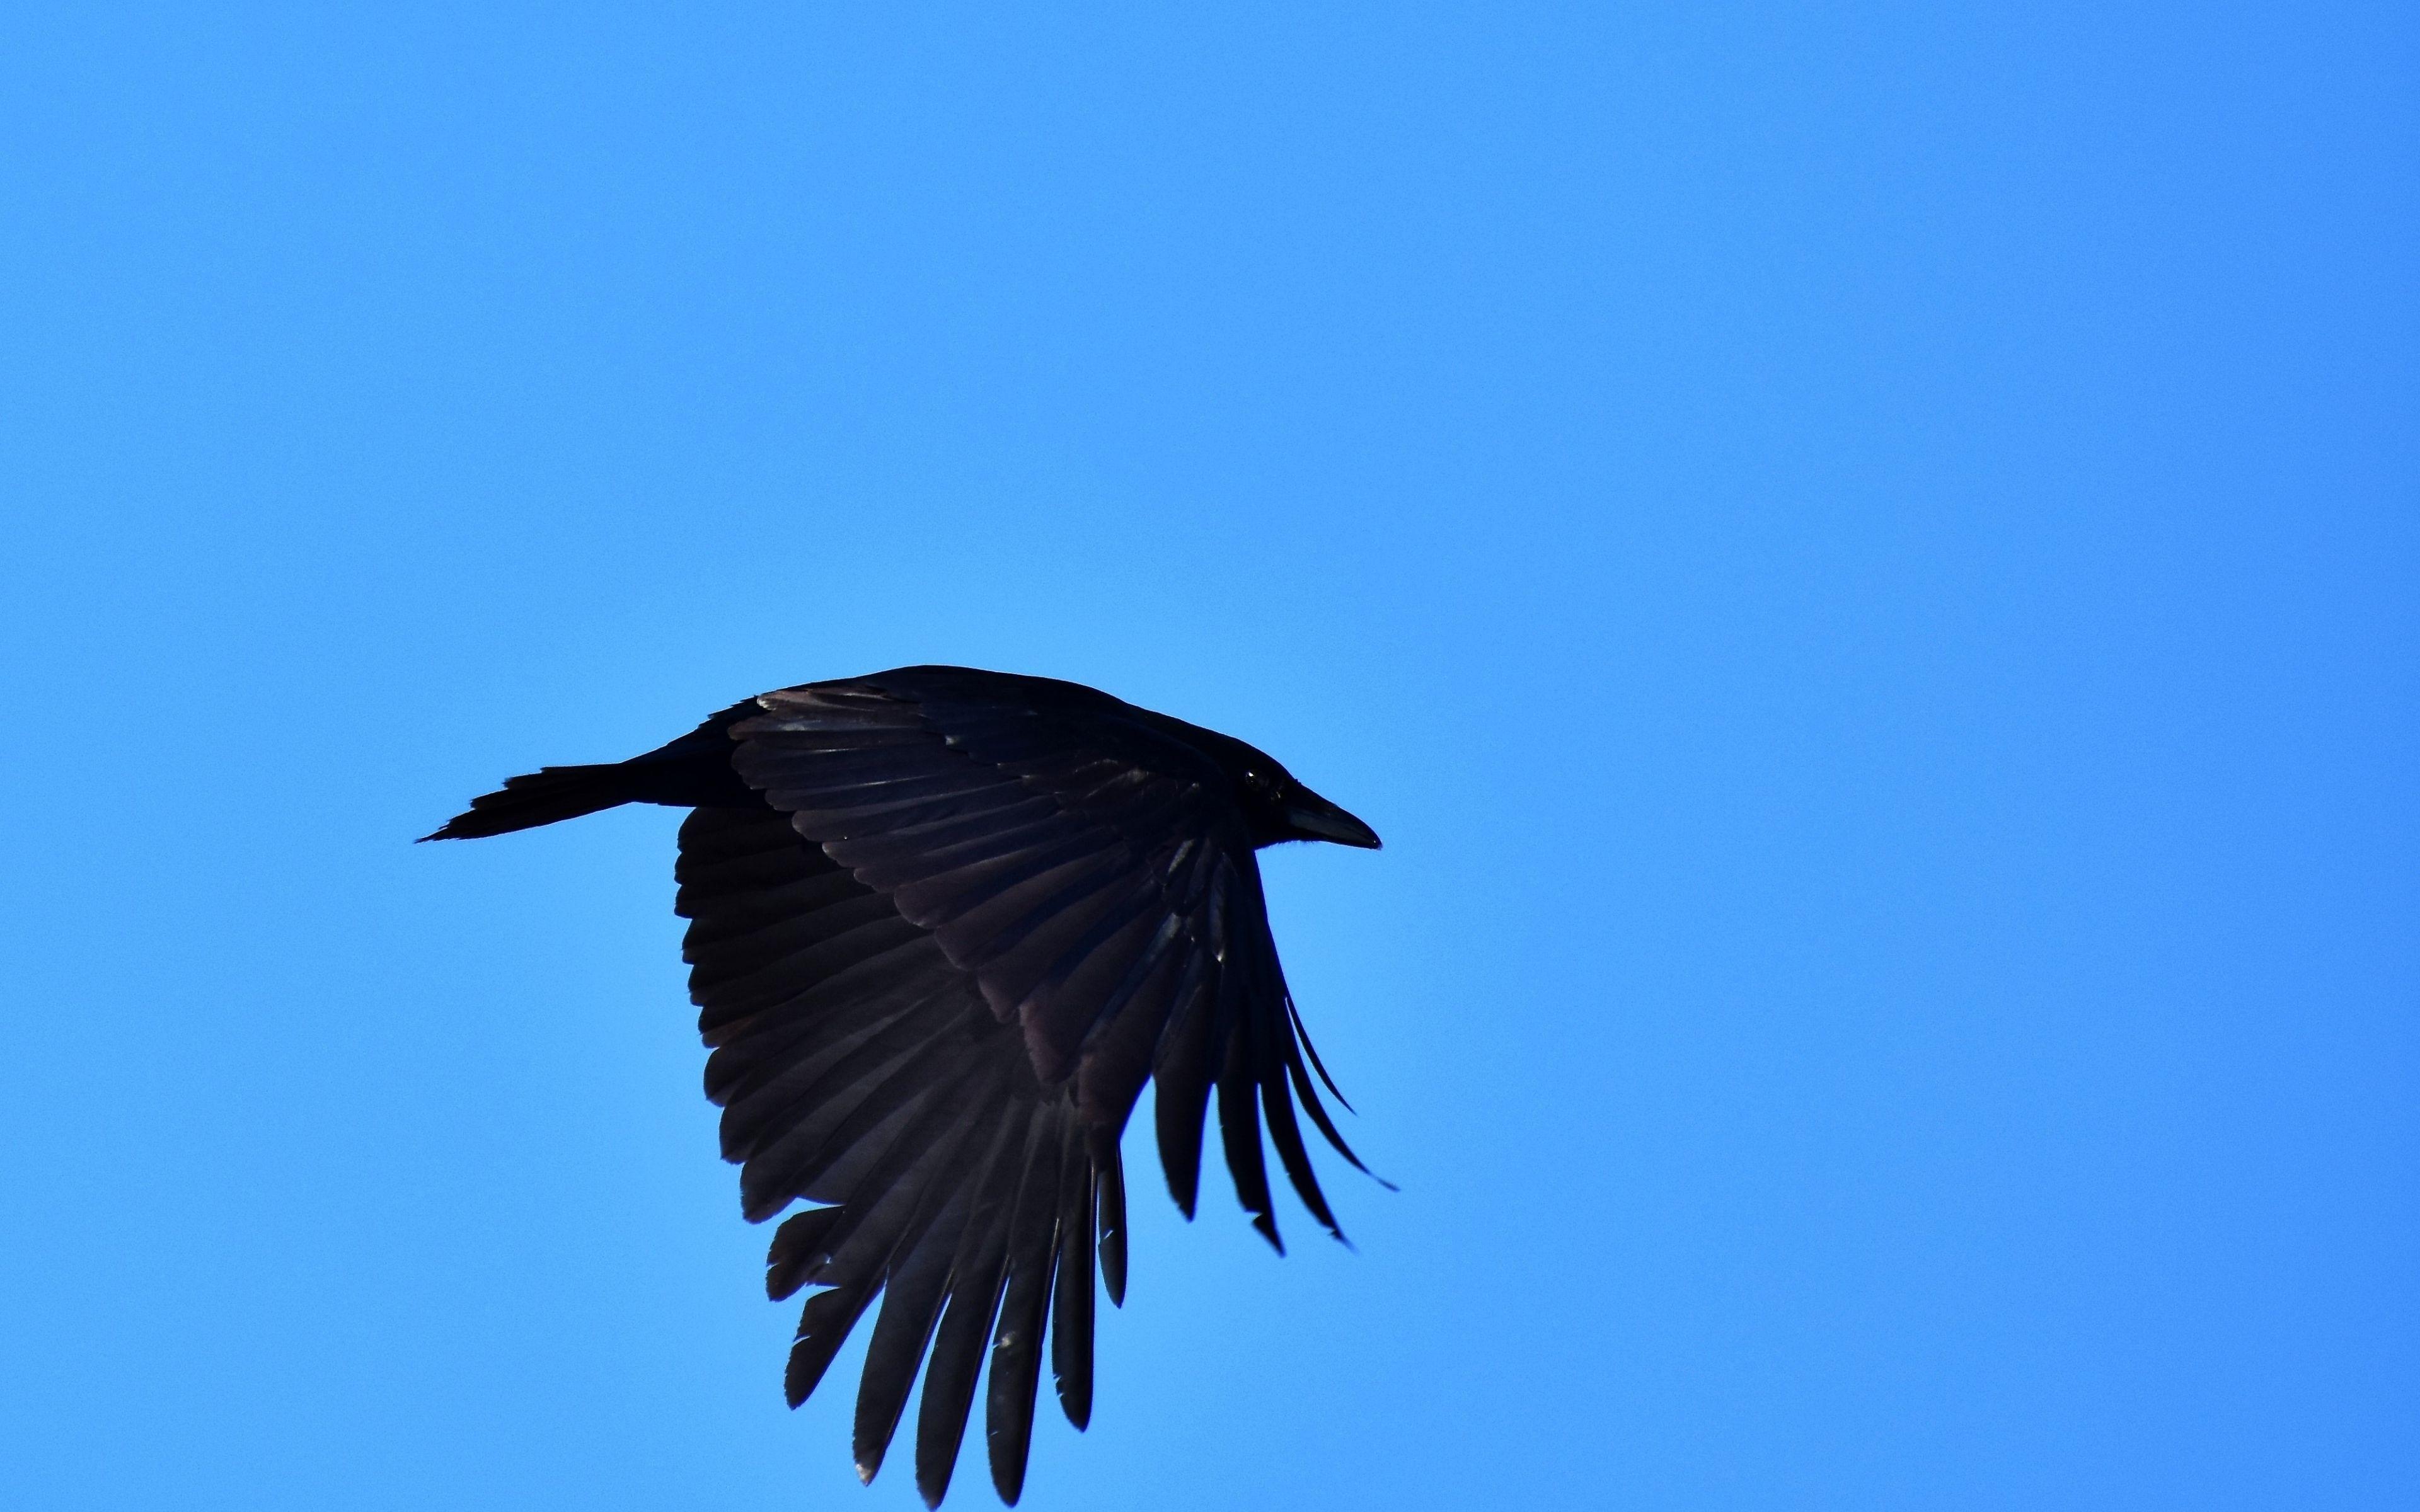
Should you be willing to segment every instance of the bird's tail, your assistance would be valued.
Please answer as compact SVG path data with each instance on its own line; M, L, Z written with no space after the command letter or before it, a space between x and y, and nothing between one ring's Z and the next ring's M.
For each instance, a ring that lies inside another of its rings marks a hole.
M422 840L427 841L481 838L544 825L643 798L628 764L548 766L535 773L508 779L501 790L473 799L471 808Z

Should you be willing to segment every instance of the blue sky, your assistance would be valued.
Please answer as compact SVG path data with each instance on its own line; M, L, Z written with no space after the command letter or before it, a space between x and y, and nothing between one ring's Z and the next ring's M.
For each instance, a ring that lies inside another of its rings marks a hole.
M855 1488L844 1392L784 1411L779 1308L716 1149L669 903L673 814L633 810L474 846L407 844L504 774L632 753L763 687L933 659L1073 677L1255 741L1380 829L1388 849L1270 856L1275 923L1309 1023L1361 1115L1347 1131L1402 1193L1335 1175L1350 1254L1286 1208L1295 1253L1269 1257L1216 1181L1189 1227L1140 1173L1130 1303L1104 1322L1094 1427L1038 1431L1029 1507L2391 1507L2420 1502L2420 23L2404 6L1228 6L1178 17L1111 7L832 7L23 8L0 23L0 770L8 796L0 1154L0 1493L39 1508L913 1507L904 1465Z

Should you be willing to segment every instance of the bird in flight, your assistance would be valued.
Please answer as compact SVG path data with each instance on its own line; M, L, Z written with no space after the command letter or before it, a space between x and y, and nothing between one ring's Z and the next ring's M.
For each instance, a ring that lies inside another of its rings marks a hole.
M1289 996L1267 919L1256 850L1291 840L1378 848L1377 835L1249 744L1068 682L953 667L923 666L779 689L725 709L670 744L619 764L546 767L479 798L427 840L473 839L530 828L635 801L681 807L676 903L725 1158L739 1165L743 1213L756 1223L805 1201L772 1235L766 1286L777 1302L811 1287L785 1370L791 1406L809 1396L858 1320L880 1300L856 1402L853 1456L862 1480L878 1471L922 1364L915 1480L928 1506L947 1491L986 1352L985 1434L996 1491L1013 1504L1022 1490L1046 1331L1056 1396L1078 1430L1092 1411L1094 1266L1113 1305L1123 1302L1126 1265L1121 1134L1146 1082L1155 1079L1157 1150L1175 1204L1192 1217L1211 1101L1228 1169L1253 1225L1280 1251L1263 1131L1309 1213L1342 1239L1305 1148L1296 1105L1348 1163L1366 1170L1338 1133L1312 1080L1341 1101Z

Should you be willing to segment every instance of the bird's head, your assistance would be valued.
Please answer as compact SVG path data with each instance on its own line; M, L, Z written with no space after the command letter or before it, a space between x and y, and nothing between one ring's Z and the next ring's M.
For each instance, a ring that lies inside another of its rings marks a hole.
M1236 741L1239 749L1228 764L1234 776L1257 847L1287 841L1322 841L1359 848L1379 849L1381 838L1362 820L1308 788L1266 754Z
M1209 758L1231 782L1256 848L1291 841L1318 841L1373 850L1381 848L1381 840L1365 822L1300 783L1281 764L1255 747L1230 735L1150 711L1131 711L1163 737L1173 737Z

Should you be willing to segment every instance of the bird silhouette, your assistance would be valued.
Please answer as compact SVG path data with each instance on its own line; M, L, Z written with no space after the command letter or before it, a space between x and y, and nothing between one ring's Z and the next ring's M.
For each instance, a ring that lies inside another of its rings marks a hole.
M485 795L426 840L492 837L635 801L691 808L678 833L677 901L724 1158L738 1165L744 1215L762 1222L804 1200L772 1235L766 1285L776 1301L811 1287L785 1371L789 1403L805 1401L858 1321L880 1301L857 1397L853 1452L862 1480L879 1469L922 1364L915 1480L928 1506L946 1493L986 1356L985 1436L996 1491L1013 1504L1022 1490L1046 1334L1057 1398L1079 1430L1092 1412L1094 1268L1113 1304L1123 1303L1126 1245L1120 1136L1146 1082L1155 1079L1157 1150L1171 1196L1192 1216L1211 1101L1226 1162L1250 1222L1280 1252L1263 1134L1310 1214L1342 1238L1312 1168L1295 1109L1357 1168L1317 1089L1339 1098L1289 996L1266 915L1256 850L1287 840L1378 848L1377 835L1250 745L1073 683L953 667L923 666L783 688L729 707L670 744L619 764L547 767Z

